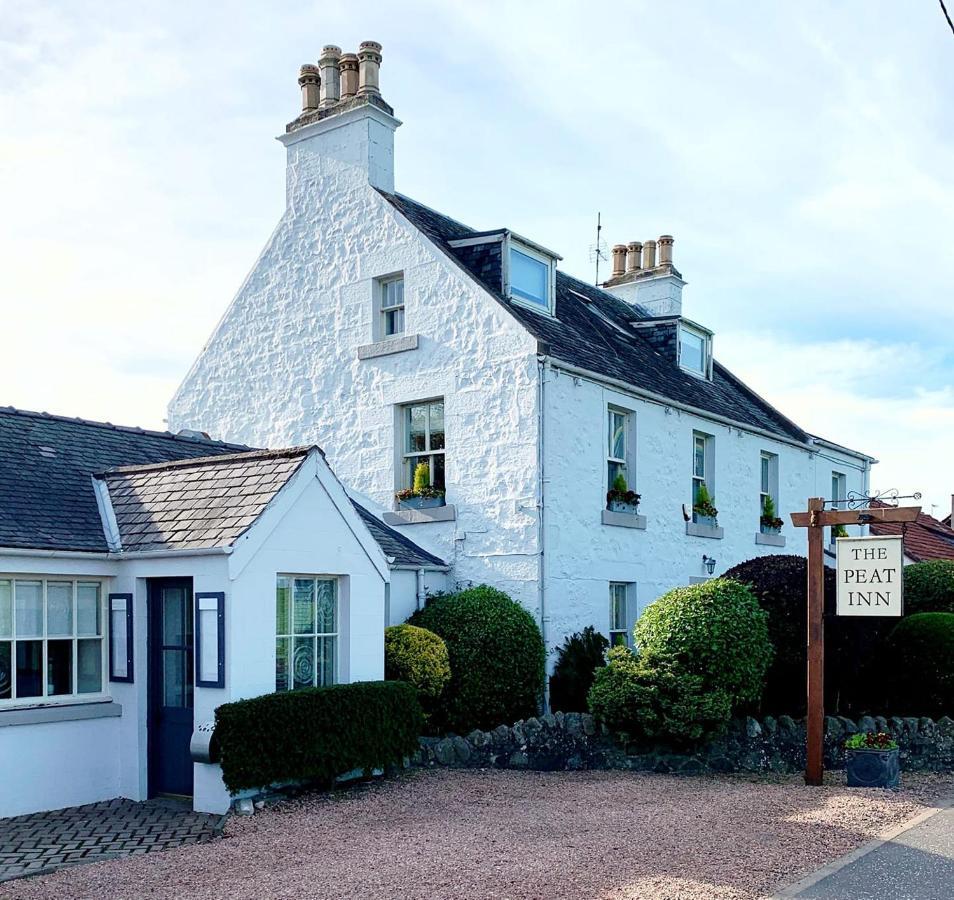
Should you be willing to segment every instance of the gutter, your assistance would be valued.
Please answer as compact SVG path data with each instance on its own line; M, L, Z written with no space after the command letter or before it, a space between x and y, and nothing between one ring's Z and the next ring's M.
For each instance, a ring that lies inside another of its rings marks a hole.
M539 551L538 574L538 598L541 634L545 650L545 666L543 692L544 704L544 712L550 712L549 679L547 672L549 657L547 618L546 611L545 518L545 392L546 376L549 364L545 355L538 362L538 496L537 500L538 512L538 543Z
M233 551L232 546L220 547L205 548L186 548L175 550L130 551L106 552L11 548L0 547L0 556L82 559L95 559L105 561L115 561L139 559L185 557L209 555L230 555Z
M425 566L421 566L416 564L395 564L388 567L392 570L422 572L431 571L445 573L450 571L451 567L447 565L442 565L430 564Z

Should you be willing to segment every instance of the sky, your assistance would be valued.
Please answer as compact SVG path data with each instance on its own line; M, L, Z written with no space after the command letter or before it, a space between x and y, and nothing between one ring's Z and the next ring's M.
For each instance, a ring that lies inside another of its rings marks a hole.
M922 493L925 511L949 513L954 483L954 39L934 0L811 2L424 2L166 2L158 4L0 0L0 404L162 429L166 404L262 249L284 206L284 152L274 138L299 111L298 66L316 60L324 43L354 50L366 38L383 43L382 93L404 123L396 136L396 189L479 229L507 226L563 255L562 269L589 280L598 211L607 245L674 234L674 261L686 280L684 314L714 329L716 357L805 429L878 458L872 487Z

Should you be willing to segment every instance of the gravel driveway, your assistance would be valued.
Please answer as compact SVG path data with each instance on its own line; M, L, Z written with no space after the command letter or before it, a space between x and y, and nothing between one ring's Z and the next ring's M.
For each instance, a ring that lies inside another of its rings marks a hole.
M954 785L950 777L906 775L903 791L850 790L834 782L821 788L807 788L796 778L761 781L603 772L547 773L434 770L327 795L315 794L259 812L252 818L230 818L224 840L162 853L88 865L0 887L0 896L65 898L189 897L200 898L454 898L756 898L910 818Z

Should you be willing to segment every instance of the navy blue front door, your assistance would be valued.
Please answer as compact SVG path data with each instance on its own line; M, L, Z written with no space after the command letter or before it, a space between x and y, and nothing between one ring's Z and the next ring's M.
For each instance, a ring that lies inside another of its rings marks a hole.
M160 794L192 795L193 791L193 766L189 750L190 741L193 730L193 596L191 579L152 579L149 584L149 628L148 633L149 655L149 796Z

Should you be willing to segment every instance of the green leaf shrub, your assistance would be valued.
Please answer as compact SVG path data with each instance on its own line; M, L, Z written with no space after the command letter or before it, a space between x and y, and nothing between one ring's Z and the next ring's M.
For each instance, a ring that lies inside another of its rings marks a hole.
M954 560L934 560L911 564L903 569L904 613L939 612L954 613Z
M385 678L390 681L394 680L408 682L416 688L426 719L430 720L436 708L437 701L450 680L451 672L447 646L439 636L425 629L405 623L385 628Z
M590 625L582 631L567 637L559 650L550 681L550 706L552 711L575 712L587 712L587 696L593 683L596 671L606 665L605 654L610 642Z
M616 647L609 651L609 664L597 671L589 696L589 709L612 731L635 741L666 743L678 748L700 742L716 734L725 724L732 712L731 699L726 691L707 689L704 676L693 675L667 664L651 665L625 647Z
M887 695L887 708L891 715L940 717L954 715L954 613L940 612L927 612L906 616L900 620L885 640L879 668L883 676Z
M215 738L218 744L223 778L230 792L288 781L315 780L331 783L335 777L355 769L370 770L398 763L417 749L422 725L422 712L415 687L403 682L361 682L276 693L220 705L215 712Z
M539 628L531 614L506 594L485 584L454 593L435 597L409 619L409 623L432 631L445 641L450 656L451 678L440 701L440 713L444 727L463 733L475 728L488 729L536 715L545 673L545 651Z
M702 678L704 689L725 692L733 706L758 701L773 653L767 626L767 616L749 588L737 582L719 578L696 585L671 590L648 606L635 624L635 637L641 659L650 667L671 668L677 672Z

